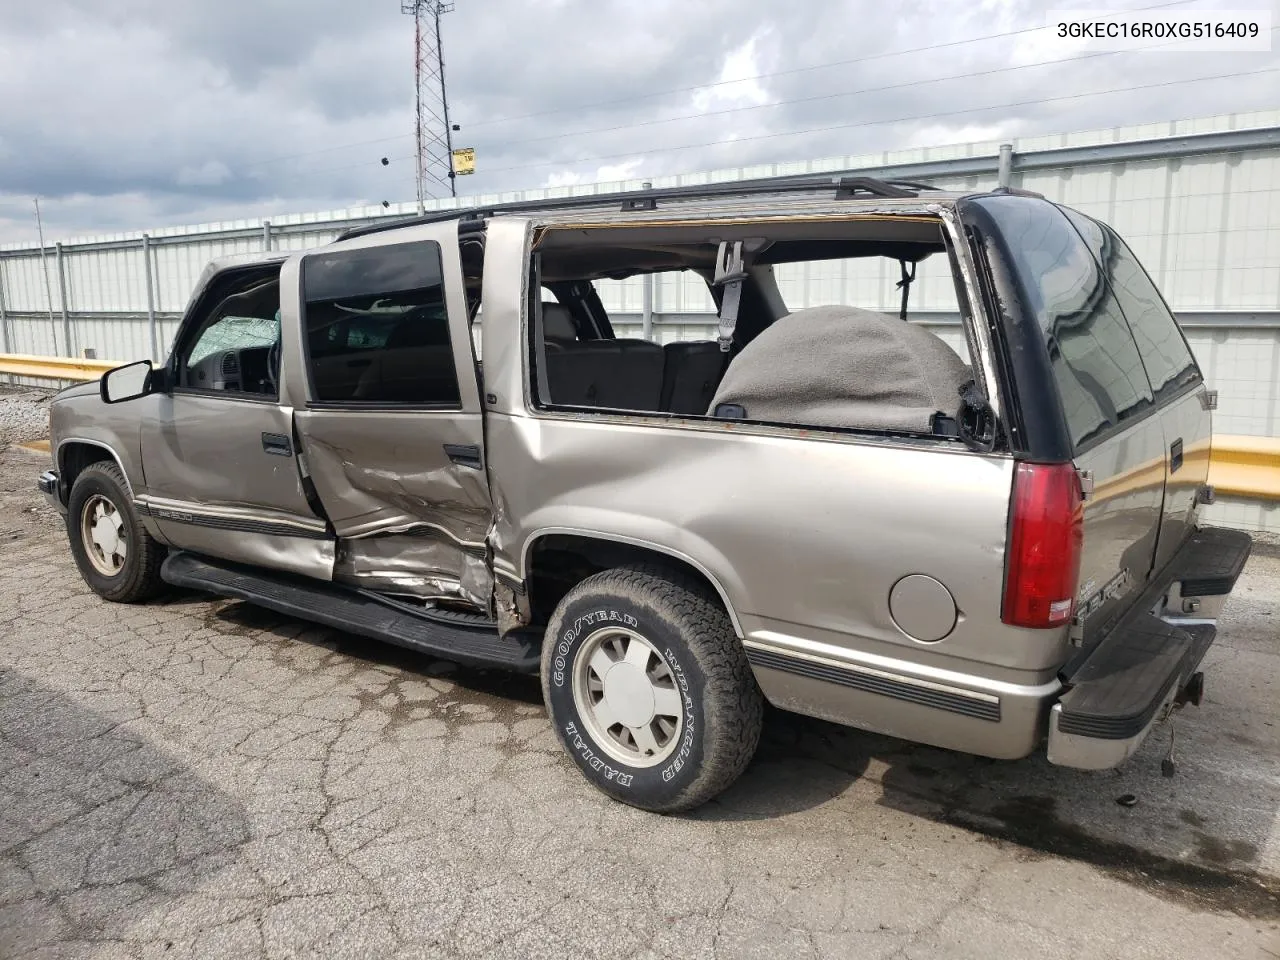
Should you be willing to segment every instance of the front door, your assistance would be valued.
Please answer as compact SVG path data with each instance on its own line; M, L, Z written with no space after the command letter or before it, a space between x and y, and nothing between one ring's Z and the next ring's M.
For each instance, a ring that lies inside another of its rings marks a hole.
M139 509L148 512L171 545L202 554L329 579L334 557L334 538L309 504L299 471L290 408L281 405L278 395L278 263L253 265L218 275L189 311L177 340L169 367L172 389L143 399L151 408L142 416L141 443L147 492L136 499Z
M306 369L306 376L289 381L296 425L312 484L339 539L334 579L387 593L429 600L457 600L488 610L492 593L485 542L491 518L478 379L459 252L456 221L354 238L290 260L281 276L284 289L299 292L283 305L286 335L298 338L286 347Z

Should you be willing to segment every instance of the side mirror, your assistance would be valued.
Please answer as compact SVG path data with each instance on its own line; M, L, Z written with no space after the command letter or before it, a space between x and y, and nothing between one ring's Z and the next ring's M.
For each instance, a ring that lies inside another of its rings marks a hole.
M140 398L153 392L152 364L148 359L112 369L103 375L100 381L100 391L103 401L108 404L118 403Z

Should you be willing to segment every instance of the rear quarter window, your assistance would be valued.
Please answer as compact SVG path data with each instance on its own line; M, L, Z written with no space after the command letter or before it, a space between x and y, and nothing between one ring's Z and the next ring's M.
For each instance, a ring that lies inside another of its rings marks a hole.
M1071 440L1078 451L1112 429L1149 408L1153 399L1143 364L1119 304L1086 241L1061 210L1046 201L1022 197L990 197L980 201L1000 226L1027 311L1035 315L1041 328Z
M1108 228L1102 227L1110 240L1109 255L1105 262L1114 293L1129 323L1157 400L1179 392L1185 387L1200 380L1201 376L1192 353L1171 312L1149 276L1123 240Z

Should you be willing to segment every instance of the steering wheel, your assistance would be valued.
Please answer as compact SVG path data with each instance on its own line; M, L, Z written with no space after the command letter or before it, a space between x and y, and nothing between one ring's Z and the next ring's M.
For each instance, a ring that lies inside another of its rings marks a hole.
M277 338L272 345L269 351L267 359L267 368L266 372L273 393L278 395L279 391L278 386L278 374L282 342L282 338Z

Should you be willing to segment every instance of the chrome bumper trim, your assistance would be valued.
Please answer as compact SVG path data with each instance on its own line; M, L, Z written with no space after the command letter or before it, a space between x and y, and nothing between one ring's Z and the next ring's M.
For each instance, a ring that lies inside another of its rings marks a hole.
M1180 688L1175 682L1150 722L1139 733L1124 739L1106 739L1062 732L1059 726L1062 709L1061 704L1056 704L1051 708L1047 746L1047 760L1058 766L1088 770L1103 770L1116 768L1136 752L1154 727L1166 717Z

